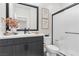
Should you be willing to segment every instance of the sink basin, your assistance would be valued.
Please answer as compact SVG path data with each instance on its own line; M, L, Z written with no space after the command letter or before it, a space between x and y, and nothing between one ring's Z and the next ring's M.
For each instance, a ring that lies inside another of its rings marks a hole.
M8 32L3 34L6 36L15 35L19 34L17 33L12 33Z

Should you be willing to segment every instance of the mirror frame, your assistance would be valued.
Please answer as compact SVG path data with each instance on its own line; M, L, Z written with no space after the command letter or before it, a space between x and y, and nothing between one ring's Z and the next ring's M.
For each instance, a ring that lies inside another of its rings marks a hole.
M18 4L30 7L35 8L36 8L37 12L36 11L37 15L36 17L37 23L36 21L37 28L35 29L29 29L29 31L38 31L39 29L39 7L37 6L32 5L25 3L27 4L23 3L15 3ZM6 3L6 18L9 17L9 12L10 14L9 9L9 3ZM28 31L28 29L24 30L26 29L17 29L17 31ZM10 29L5 29L8 30Z
M10 17L9 16L9 3L6 3L6 18ZM10 32L9 26L6 25L6 31L9 30Z

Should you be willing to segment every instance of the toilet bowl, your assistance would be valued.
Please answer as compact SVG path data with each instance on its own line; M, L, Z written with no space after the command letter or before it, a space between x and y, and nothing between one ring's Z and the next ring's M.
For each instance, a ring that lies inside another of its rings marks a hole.
M58 53L59 49L57 46L53 45L45 45L46 51L47 51L47 55L52 56L52 55L56 55Z
M49 56L53 54L53 55L57 53L59 50L59 48L57 46L53 45L52 46L51 37L44 37L44 49L45 55L49 55Z

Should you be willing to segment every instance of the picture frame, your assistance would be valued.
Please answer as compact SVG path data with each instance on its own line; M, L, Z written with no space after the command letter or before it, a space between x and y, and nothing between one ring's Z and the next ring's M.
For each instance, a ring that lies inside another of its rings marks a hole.
M45 8L42 8L42 18L49 18L49 9Z
M48 29L49 27L49 9L45 8L42 8L42 17L41 22L42 24L41 25L42 29Z

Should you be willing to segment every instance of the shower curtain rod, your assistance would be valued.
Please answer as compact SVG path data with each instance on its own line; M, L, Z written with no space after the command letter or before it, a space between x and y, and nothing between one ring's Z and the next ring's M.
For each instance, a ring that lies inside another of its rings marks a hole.
M64 32L67 34L79 34L79 33L75 32Z

